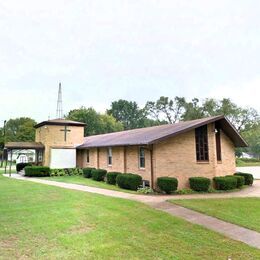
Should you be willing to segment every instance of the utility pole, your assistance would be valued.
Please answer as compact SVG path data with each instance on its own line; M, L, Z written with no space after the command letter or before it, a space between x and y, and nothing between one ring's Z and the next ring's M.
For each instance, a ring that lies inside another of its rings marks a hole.
M5 131L6 133L5 127L6 129L5 125L6 127L6 120L4 120L3 135L3 139L4 137L3 142L4 140L3 145L3 150L1 156L1 167L3 167L4 155L5 140L5 135L6 137Z

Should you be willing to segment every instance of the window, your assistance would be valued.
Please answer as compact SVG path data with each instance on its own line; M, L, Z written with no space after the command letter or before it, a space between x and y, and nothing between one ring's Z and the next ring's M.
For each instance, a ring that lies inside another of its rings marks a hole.
M107 152L108 158L108 165L112 165L112 148L108 148Z
M43 162L43 151L41 150L39 150L38 155L38 162Z
M139 150L139 167L141 168L145 168L145 149L142 147L140 147Z
M86 162L89 163L90 161L90 157L89 150L86 150Z
M216 127L215 131L216 135L215 133L216 143L216 147L217 161L221 161L222 160L221 155L221 139L220 132L220 128Z
M207 129L207 125L206 125L195 129L196 148L196 155L197 161L208 161L209 157L208 152L208 138Z

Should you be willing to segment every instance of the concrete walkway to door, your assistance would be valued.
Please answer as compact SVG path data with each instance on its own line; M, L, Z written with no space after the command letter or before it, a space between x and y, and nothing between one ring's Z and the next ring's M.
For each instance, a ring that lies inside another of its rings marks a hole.
M59 182L35 178L24 177L17 174L12 174L11 178L39 183L63 188L99 194L113 197L133 200L144 203L154 208L168 213L174 216L182 218L194 224L198 224L214 231L222 234L232 239L240 241L252 246L260 249L260 233L218 219L177 205L167 202L168 199L181 199L208 198L219 198L242 197L260 197L260 181L256 181L253 186L239 192L220 194L199 194L179 196L173 195L168 196L158 195L142 195L126 193L118 191L104 189L75 184ZM9 177L9 175L4 175L5 177ZM211 195L218 195L217 197Z

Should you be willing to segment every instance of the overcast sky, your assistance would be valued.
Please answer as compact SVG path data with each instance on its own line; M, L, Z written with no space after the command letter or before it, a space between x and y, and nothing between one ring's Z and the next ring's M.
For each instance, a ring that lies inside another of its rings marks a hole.
M83 105L87 107L91 106L100 111L104 111L112 101L122 98L137 101L141 106L148 100L154 100L163 95L171 97L178 96L206 98L210 97L217 98L228 97L241 106L252 106L260 111L260 1L241 0L227 1L157 0L75 0L71 1L51 0L40 1L30 0L9 0L0 2L0 124L6 119L23 116L28 116L40 121L55 117L58 83L62 81L63 91L63 108L65 112Z

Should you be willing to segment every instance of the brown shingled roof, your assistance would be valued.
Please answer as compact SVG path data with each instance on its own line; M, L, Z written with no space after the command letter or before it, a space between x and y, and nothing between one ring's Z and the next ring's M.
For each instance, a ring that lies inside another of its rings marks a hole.
M54 120L50 120L41 122L34 126L34 128L38 128L45 125L59 125L76 126L85 126L86 124L84 123L70 120L62 119L52 119Z
M105 134L85 137L83 144L77 147L79 149L95 147L123 146L138 145L147 145L162 141L168 138L188 131L203 125L218 121L223 130L230 138L234 143L236 147L244 147L248 145L246 143L237 131L231 124L224 116L214 116L216 117L211 117L189 121L179 122L179 123L156 126L152 127L142 128L124 131Z

